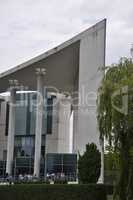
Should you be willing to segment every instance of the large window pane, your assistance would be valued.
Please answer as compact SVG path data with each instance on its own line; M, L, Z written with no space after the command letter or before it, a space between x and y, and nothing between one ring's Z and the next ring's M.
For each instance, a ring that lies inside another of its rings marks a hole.
M27 137L16 136L15 139L15 157L34 157L34 148L35 140L34 142L35 138L33 137L29 137L25 136Z
M18 104L18 106L16 106L16 119L15 123L16 121L15 126L15 134L18 135L25 135L26 133L26 122L27 110L27 106L24 106ZM23 104L24 105L24 101L22 102Z
M47 154L47 172L50 173L59 173L63 172L66 175L76 175L77 163L77 155L75 154Z

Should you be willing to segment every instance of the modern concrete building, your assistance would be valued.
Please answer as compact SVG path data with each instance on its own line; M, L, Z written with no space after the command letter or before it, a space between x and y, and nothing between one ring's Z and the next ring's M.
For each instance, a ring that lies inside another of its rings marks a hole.
M1 93L9 91L10 95L8 104L3 101L1 102L0 135L0 139L2 143L2 147L0 149L0 156L5 156L7 150L6 172L12 175L13 161L15 157L16 134L22 132L25 136L28 128L28 134L34 135L33 166L34 170L33 171L34 175L39 176L40 174L43 137L44 134L44 144L45 154L53 155L56 154L73 155L84 152L87 143L94 142L102 153L103 147L99 141L99 137L96 116L96 102L97 90L103 74L103 69L105 65L105 50L106 28L106 21L105 19L66 42L55 48L20 65L13 68L4 73L0 74L0 91ZM33 113L28 115L26 110L30 107L25 108L17 107L17 101L22 102L26 99L17 100L17 96L24 96L17 93L20 91L26 94L28 89L30 95L35 93L36 99L32 98L32 103L35 102L36 108ZM48 111L48 98L50 102L52 97L52 110ZM100 181L103 182L103 157ZM52 123L50 123L50 118L47 114L48 112L52 112ZM51 130L52 134L48 134L48 125ZM5 128L8 133L8 137L4 135ZM6 111L6 116L1 113ZM30 116L31 123L29 123L29 117ZM58 173L58 166L56 171Z
M46 107L43 106L43 115L42 120L43 124L42 127L41 142L41 146L40 159L42 163L42 168L44 168L45 153L49 155L53 154L72 154L72 151L70 139L70 119L72 114L71 111L71 102L70 97L66 97L61 94L53 94L47 93L46 103ZM17 162L17 166L14 166L19 173L23 174L24 173L33 173L33 164L32 162L30 167L29 165L23 167L24 163L29 161L34 162L35 145L36 119L36 96L37 96L36 92L17 92L16 95L15 118L14 143L14 149L13 158L11 162L13 167L13 160ZM6 161L7 157L7 146L9 126L9 118L10 102L10 98L7 94L6 99L1 97L0 110L0 117L1 121L0 128L0 161ZM40 169L42 176L45 170ZM3 165L0 173L3 174ZM44 140L46 135L46 141ZM19 165L19 160L21 162ZM10 169L13 173L12 169Z

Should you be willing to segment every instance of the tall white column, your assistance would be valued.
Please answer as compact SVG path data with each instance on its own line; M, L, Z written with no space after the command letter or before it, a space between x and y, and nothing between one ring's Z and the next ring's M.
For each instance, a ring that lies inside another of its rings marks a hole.
M14 143L15 127L15 102L16 90L15 88L11 88L10 91L10 103L9 118L9 125L8 134L7 149L7 157L6 170L6 174L7 172L9 176L10 174L11 176L12 172L13 159L14 153Z
M40 172L40 168L41 152L41 144L42 134L43 112L43 78L45 73L45 69L43 69L39 68L38 70L37 68L37 74L36 72L37 76L37 101L36 118L36 124L35 141L35 149L34 166L34 176L39 177Z

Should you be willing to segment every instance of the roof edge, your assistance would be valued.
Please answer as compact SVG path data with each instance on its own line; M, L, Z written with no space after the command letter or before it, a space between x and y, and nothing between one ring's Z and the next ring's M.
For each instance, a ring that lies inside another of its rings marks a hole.
M80 33L68 40L53 48L33 58L27 61L12 68L0 74L0 78L2 78L17 71L29 66L32 64L42 60L43 59L44 59L55 53L56 53L72 44L76 42L81 40L83 38L89 34L90 34L101 29L101 28L106 27L106 18L101 21L97 23L89 28Z

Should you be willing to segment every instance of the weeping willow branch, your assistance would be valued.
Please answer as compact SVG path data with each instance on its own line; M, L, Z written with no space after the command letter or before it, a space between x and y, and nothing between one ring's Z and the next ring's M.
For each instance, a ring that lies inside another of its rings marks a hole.
M120 200L133 200L133 194L132 190L133 186L133 153L132 149L133 143L133 64L132 59L122 58L119 63L110 67L106 73L102 81L98 91L97 106L97 119L99 127L100 137L101 138L105 137L109 144L114 146L114 148L118 150L120 155L120 178L115 191L114 199L118 198ZM122 90L126 88L126 91Z

